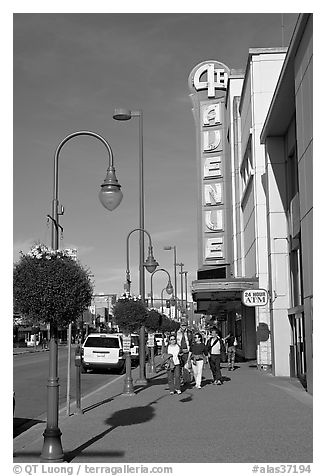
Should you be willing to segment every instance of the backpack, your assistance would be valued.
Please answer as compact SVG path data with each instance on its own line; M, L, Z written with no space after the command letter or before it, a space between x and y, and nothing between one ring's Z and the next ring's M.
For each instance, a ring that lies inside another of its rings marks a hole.
M220 350L221 360L224 361L226 354L226 350L224 342L222 338L216 337L216 339L213 339L213 337L210 337L208 342L207 343L207 349L210 354L212 347L216 342L217 341L219 341L220 345Z

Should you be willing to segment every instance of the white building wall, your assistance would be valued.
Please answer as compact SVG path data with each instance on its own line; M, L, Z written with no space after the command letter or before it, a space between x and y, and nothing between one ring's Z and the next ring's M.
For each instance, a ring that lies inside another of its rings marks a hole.
M249 277L254 270L259 282L259 288L269 290L268 273L267 230L266 205L266 193L263 186L265 175L265 148L260 143L260 135L285 56L285 52L266 52L259 50L250 50L251 57L242 95L241 117L242 131L242 150L244 159L248 140L251 133L251 150L253 173L252 184L247 191L248 197L242 202L244 216L248 216L248 220L244 224L244 235L246 259L245 264L245 274ZM256 307L257 358L257 365L262 367L271 366L270 312L268 307Z
M313 372L313 344L312 340L313 328L313 250L312 239L313 217L313 103L313 35L312 16L311 14L297 52L294 64L295 86L295 96L297 125L296 129L299 177L300 211L302 255L303 279L303 289L305 324L305 337L306 353L307 375L307 387L309 392L312 393Z
M289 290L289 285L290 281L289 274L288 230L287 217L284 204L286 203L286 176L285 155L286 149L283 137L271 137L266 142L266 161L267 181L266 185L268 198L267 203L267 211L268 233L270 237L269 247L268 251L270 263L269 281L270 301L271 326L272 332L272 354L273 374L279 376L290 376L290 359L291 331L288 317L289 299L290 295Z
M239 182L239 157L238 152L239 138L234 135L237 129L235 124L237 120L237 112L234 107L234 98L240 96L243 83L243 77L233 77L231 73L229 80L227 106L228 114L226 114L229 140L229 150L231 165L232 202L232 219L233 225L232 229L233 249L233 261L232 265L233 269L233 274L235 277L242 276L241 260L239 263L238 248L239 250L238 241L240 237L240 231L237 225L237 210L239 206L238 199L239 193L237 189L237 185Z

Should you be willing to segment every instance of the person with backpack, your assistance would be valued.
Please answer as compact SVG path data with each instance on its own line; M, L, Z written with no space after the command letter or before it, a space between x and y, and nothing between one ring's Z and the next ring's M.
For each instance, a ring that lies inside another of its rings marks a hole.
M189 372L186 367L188 360L191 341L191 335L187 328L186 323L182 322L179 329L176 334L177 342L181 349L180 361L181 365L181 372L180 376L181 380L181 384L186 384L190 382L191 378Z
M215 325L211 330L211 337L207 341L206 346L209 357L209 363L213 378L213 385L221 385L223 384L222 380L221 367L220 368L221 362L221 356L225 351L225 346L222 338Z

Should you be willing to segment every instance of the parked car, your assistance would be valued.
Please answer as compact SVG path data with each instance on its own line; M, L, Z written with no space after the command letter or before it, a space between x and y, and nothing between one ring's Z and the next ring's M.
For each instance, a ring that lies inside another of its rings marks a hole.
M31 336L29 337L31 338L25 339L25 340L27 347L29 347L38 346L40 343L38 338L33 335Z
M122 338L121 334L97 333L91 333L86 338L82 346L81 353L81 372L84 373L89 369L116 369L123 373L125 368L125 360L123 351Z

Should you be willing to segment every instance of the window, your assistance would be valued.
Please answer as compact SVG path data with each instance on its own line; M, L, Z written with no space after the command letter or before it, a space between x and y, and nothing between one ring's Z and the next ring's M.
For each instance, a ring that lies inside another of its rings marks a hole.
M249 183L250 179L253 174L253 159L252 155L251 138L251 134L250 136L245 154L242 161L240 168L241 179L242 185L242 193L244 194L245 190L246 190Z
M89 337L86 341L84 346L87 347L93 347L112 348L119 348L120 346L119 342L119 338L109 337L93 336L95 337Z

